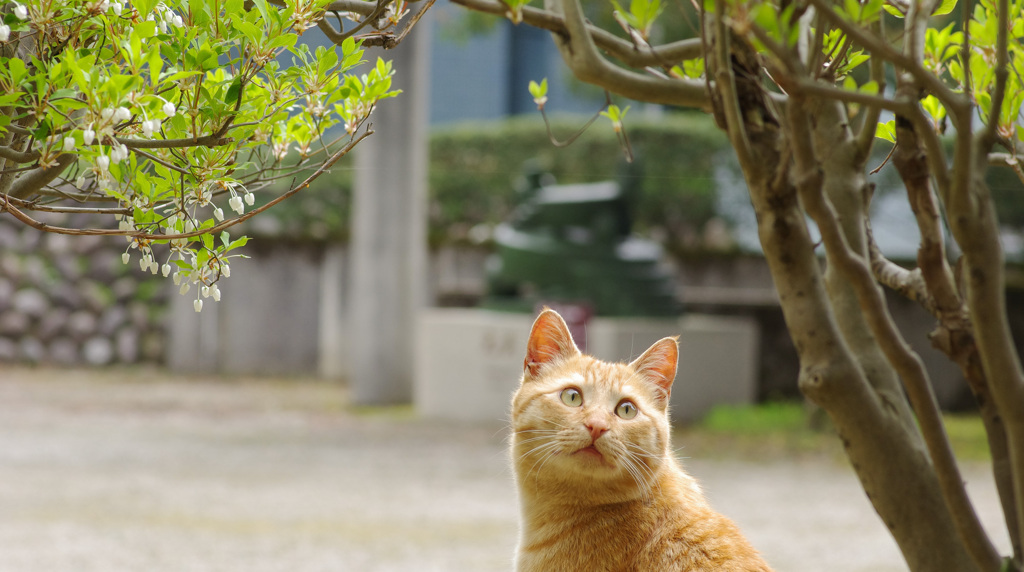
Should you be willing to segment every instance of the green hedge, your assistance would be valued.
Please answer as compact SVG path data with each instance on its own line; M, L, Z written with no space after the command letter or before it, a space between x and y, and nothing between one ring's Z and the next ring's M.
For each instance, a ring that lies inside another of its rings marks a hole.
M651 120L627 121L629 140L637 162L627 168L623 150L603 117L570 145L560 148L551 143L540 117L530 116L497 122L469 122L433 129L430 140L429 197L429 237L433 244L466 240L474 226L495 224L507 218L516 205L516 182L523 174L526 161L535 160L560 183L590 182L614 179L637 185L638 199L635 220L637 230L657 232L668 243L680 243L700 230L706 221L715 215L715 184L712 165L726 152L731 153L725 136L704 114L670 114ZM268 212L270 221L257 222L250 232L299 239L348 239L351 209L352 159L346 159L302 194ZM556 137L565 140L584 124L587 118L565 117L553 120L552 129Z

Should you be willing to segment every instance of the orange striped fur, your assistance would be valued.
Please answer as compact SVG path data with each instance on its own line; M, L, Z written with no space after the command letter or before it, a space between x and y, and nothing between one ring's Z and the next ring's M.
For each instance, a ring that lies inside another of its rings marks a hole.
M771 572L769 567L743 537L736 525L710 507L695 480L684 472L672 454L667 407L679 357L675 338L662 339L630 364L601 362L578 351L561 316L547 309L537 318L530 336L521 384L512 401L512 459L519 491L522 523L516 562L517 572Z

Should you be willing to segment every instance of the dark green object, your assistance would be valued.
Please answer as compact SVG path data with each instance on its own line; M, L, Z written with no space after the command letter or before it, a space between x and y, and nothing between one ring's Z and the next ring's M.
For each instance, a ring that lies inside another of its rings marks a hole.
M508 222L500 224L495 231L496 252L488 262L487 274L489 291L483 306L495 309L528 312L545 303L577 304L587 306L598 316L673 316L681 313L681 306L675 295L675 281L661 263L662 251L658 244L631 235L631 216L634 189L612 182L565 185L550 184L552 177L541 173L535 166L529 166L519 189L520 203ZM640 178L625 176L626 181Z

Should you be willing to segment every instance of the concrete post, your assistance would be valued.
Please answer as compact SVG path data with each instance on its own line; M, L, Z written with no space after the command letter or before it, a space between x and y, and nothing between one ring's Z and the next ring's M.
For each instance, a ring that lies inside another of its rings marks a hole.
M385 52L375 50L368 52L368 59L375 61L377 56L392 60L395 72L393 87L404 91L398 98L382 101L370 120L375 133L357 147L352 233L352 253L350 278L348 354L353 403L364 405L411 402L412 397L415 318L423 306L426 248L426 187L430 25L428 13L399 47Z

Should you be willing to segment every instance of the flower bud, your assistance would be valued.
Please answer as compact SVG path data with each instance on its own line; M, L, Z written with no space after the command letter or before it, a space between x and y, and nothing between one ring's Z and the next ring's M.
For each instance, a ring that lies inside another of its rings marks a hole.
M76 143L74 138L70 136L64 138L63 143L63 150L66 152L72 152L75 148Z
M127 251L122 254L122 260L123 264L128 264L130 261L130 255Z
M13 11L14 15L21 20L26 20L28 17L28 12L27 8L23 5L15 3L15 7Z
M118 107L114 114L114 119L117 121L126 121L131 118L131 112L127 108L123 107Z
M213 213L218 222L223 221L224 217L224 214L222 208L218 207L214 209Z
M162 108L163 112L169 117L173 117L176 113L176 106L170 102L166 102Z
M254 205L254 197L253 193L249 192L248 192L244 195L245 201L245 203L250 206Z
M203 305L203 301L202 300L197 298L194 302L194 308L197 313L201 312Z
M181 286L179 290L179 294L182 295L186 294L190 289L191 285L189 282L184 282Z
M10 35L10 27L5 24L0 24L0 42L8 42Z

